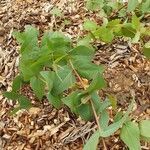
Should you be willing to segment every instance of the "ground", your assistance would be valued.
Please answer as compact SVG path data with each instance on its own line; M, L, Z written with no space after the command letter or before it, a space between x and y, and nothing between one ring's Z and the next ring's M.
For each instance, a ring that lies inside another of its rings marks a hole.
M13 79L18 72L18 66L19 58L18 53L19 47L16 42L12 37L12 32L16 29L20 31L24 30L25 25L29 24L38 27L41 36L45 30L56 30L65 32L75 43L79 36L80 35L84 35L82 24L86 18L91 18L99 24L101 23L101 18L96 13L90 12L86 9L83 0L42 0L38 1L30 0L22 1L24 0L2 0L0 3L0 90L0 149L5 150L53 150L57 149L68 150L82 149L83 145L90 136L97 128L95 122L85 122L70 112L68 108L64 108L57 110L50 105L46 99L40 102L36 99L30 87L26 86L22 88L22 93L28 96L33 101L33 107L28 111L24 110L20 110L15 116L11 116L9 113L15 104L13 101L8 100L2 96L2 91L10 91L12 82ZM100 92L101 97L105 97L107 93L114 95L117 99L118 105L118 109L126 109L130 100L130 92L134 91L137 104L135 106L132 115L133 119L137 121L150 118L150 61L146 60L141 51L138 45L133 45L122 39L117 39L111 44L94 43L97 50L93 61L97 64L103 64L106 69L104 76L107 82L108 86L107 88ZM127 149L123 142L118 137L119 131L111 137L104 139L108 150L118 150ZM51 15L50 10L56 6L63 12L63 16L59 17L55 17ZM149 149L150 144L142 142L142 149ZM100 143L97 149L103 149Z

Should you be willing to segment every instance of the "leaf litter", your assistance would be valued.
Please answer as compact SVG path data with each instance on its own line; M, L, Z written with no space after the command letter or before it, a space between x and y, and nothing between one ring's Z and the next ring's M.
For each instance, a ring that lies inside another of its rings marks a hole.
M0 90L0 149L6 149L11 150L16 149L20 150L43 149L55 150L56 149L82 149L82 147L85 142L95 130L97 127L94 122L85 122L78 118L78 119L65 108L58 110L54 109L45 98L41 103L37 101L30 87L25 86L22 90L22 93L30 98L34 106L29 111L21 110L14 116L10 116L9 113L13 106L16 105L15 102L8 100L2 96L2 91L6 90L11 91L11 84L13 79L18 72L18 63L19 59L18 52L19 48L12 36L12 32L16 29L22 31L25 25L31 24L39 28L41 36L45 30L58 30L63 32L72 39L76 43L75 39L79 37L79 35L84 35L82 24L85 18L91 18L99 24L102 24L102 19L95 13L89 13L85 7L84 2L79 0L75 1L69 0L51 0L53 1L40 0L42 1L28 0L23 1L19 0L2 0L0 3ZM135 120L149 119L150 113L150 62L143 57L139 49L139 45L130 46L128 42L123 39L117 39L110 45L104 45L101 43L94 43L98 50L93 61L97 64L103 64L106 66L105 77L108 82L108 88L100 92L101 97L105 97L107 92L108 93L115 95L118 101L118 107L123 110L127 108L127 104L131 96L129 93L130 90L134 90L136 94L135 94L137 105L132 115ZM108 149L127 149L118 138L118 132L105 140ZM53 8L58 8L63 14L58 16L50 13ZM148 149L149 145L146 143L142 143L143 149Z

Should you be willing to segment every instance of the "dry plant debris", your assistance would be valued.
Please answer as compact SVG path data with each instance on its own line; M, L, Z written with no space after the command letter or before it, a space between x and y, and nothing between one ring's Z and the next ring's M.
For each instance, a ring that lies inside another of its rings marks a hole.
M45 30L58 30L63 32L74 40L80 37L78 36L84 34L82 24L85 18L91 18L100 24L102 21L100 17L95 13L89 13L85 8L83 0L42 0L38 1L34 0L2 0L0 3L0 90L0 149L5 150L51 150L60 149L64 150L77 149L82 149L82 146L96 128L96 125L92 122L85 122L78 118L78 119L66 109L56 110L45 100L41 102L37 102L34 95L29 87L25 87L22 92L29 97L33 101L34 105L29 111L21 110L14 116L9 116L10 109L15 105L13 101L9 101L2 96L2 91L6 90L10 91L12 80L18 72L18 60L19 62L18 51L19 48L12 36L12 33L15 29L23 31L25 25L30 24L36 26L40 31L41 36ZM98 49L95 55L94 62L97 64L105 64L106 68L105 77L108 82L108 88L103 91L100 95L104 95L108 92L116 96L120 109L124 109L126 106L130 96L128 91L135 90L137 105L133 114L135 120L147 119L150 118L150 62L143 57L137 45L133 47L128 42L121 39L116 40L118 41L114 41L112 45L107 46L99 44L96 45ZM118 138L117 134L105 140L105 141L109 149L113 150L118 149L127 149ZM56 17L49 12L55 7L59 8L63 12L61 17ZM143 143L143 149L149 149L150 145ZM101 148L100 144L98 148Z

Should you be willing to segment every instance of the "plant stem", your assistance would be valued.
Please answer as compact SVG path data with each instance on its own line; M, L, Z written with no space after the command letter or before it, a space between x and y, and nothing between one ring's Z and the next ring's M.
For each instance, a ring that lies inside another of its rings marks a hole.
M90 100L90 101L92 108L94 114L95 120L98 126L98 129L100 132L101 128L99 122L99 117L97 115L95 108L91 99ZM86 88L84 84L82 79L74 67L70 59L69 62L75 74L78 78L81 84L84 89L85 91L86 89ZM107 149L104 139L102 137L102 141L104 149L104 150L108 150Z
M85 87L83 82L80 76L75 69L70 59L69 62L75 74L79 80L81 84L84 89L85 91L86 89L86 87Z
M98 126L99 132L101 129L101 127L99 123L99 118L96 113L96 111L93 104L92 100L90 100L90 101L94 115L96 122ZM107 149L104 139L102 137L102 141L104 149L104 150L108 150Z
M117 13L122 9L128 5L126 4L122 6L118 9L118 10L112 13L113 14L109 16L109 20L110 19L116 16Z

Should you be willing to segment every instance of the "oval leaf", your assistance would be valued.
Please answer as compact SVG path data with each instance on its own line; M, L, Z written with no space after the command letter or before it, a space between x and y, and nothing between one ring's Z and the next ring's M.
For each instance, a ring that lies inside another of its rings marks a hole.
M96 150L97 148L97 147L99 140L99 136L100 138L99 133L99 131L96 131L90 138L85 145L83 149L84 150Z
M123 127L122 127L120 136L121 138L124 142L129 148L131 150L138 150L142 149L140 147L140 134L139 129L136 123L132 122L127 122L126 125L125 123Z
M44 90L45 84L42 80L37 77L33 76L35 77L33 77L30 79L30 83L31 87L38 98L41 100L44 95Z
M149 141L150 141L150 120L142 120L139 124L140 132L141 136L145 139Z

